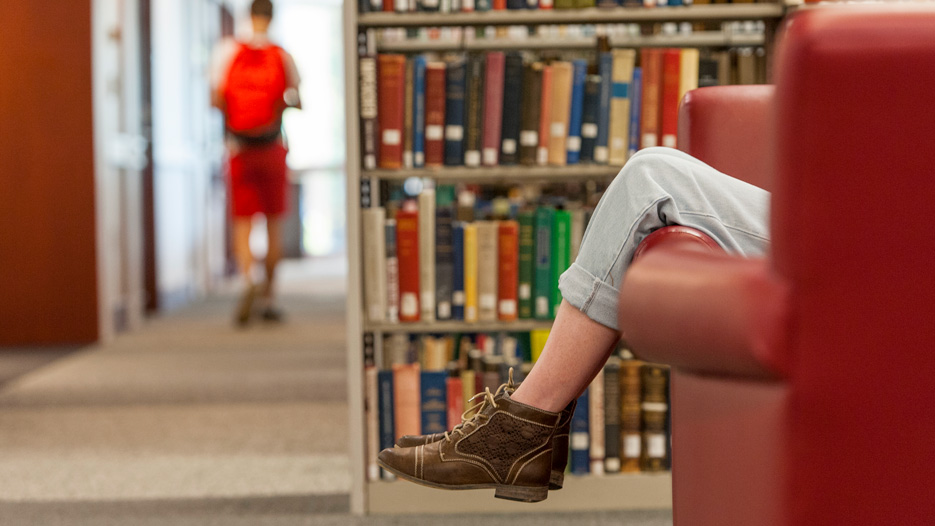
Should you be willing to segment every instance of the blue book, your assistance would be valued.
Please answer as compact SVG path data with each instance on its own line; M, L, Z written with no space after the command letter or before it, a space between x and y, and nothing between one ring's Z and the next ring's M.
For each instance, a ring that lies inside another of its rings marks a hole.
M571 421L570 430L570 472L577 475L589 474L590 470L590 453L589 448L590 444L589 425L589 399L588 390L585 390L583 394L578 399L576 408Z
M446 75L446 92L444 161L445 165L462 165L464 160L464 122L466 83L466 72L467 64L463 57L447 64Z
M631 84L631 88L629 135L629 145L628 158L635 154L640 149L640 127L642 87L642 76L640 67L635 67L633 73L633 79Z
M594 161L601 164L607 164L609 157L610 111L610 102L612 94L613 55L609 52L604 52L599 54L599 72L601 80L598 103L598 117L597 124L598 128L594 152Z
M566 160L567 164L577 164L580 158L581 144L581 135L584 92L584 88L587 71L587 62L582 59L577 59L572 61L573 70L572 77L572 85L571 104L568 133L566 145L567 155Z
M591 162L594 158L594 149L596 144L598 129L597 121L598 117L600 88L601 84L601 79L599 75L588 75L585 80L584 94L582 116L581 139L581 149L579 162Z
M393 370L389 369L378 371L378 400L380 449L392 448L395 444L394 403Z
M452 227L452 259L453 263L452 282L452 298L451 317L455 320L464 320L464 305L465 301L464 284L464 223L460 222L455 222Z
M424 56L416 56L413 60L413 132L413 163L415 167L423 167L425 160L424 148L425 138L425 80L426 60Z
M447 371L421 371L420 376L420 388L421 430L422 434L440 433L447 431L447 379L449 375Z

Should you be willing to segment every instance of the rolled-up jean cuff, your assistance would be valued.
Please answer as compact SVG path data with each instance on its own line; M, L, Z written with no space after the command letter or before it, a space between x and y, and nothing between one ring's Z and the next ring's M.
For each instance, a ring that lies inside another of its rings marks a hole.
M563 299L568 302L591 319L605 326L616 330L618 329L617 310L619 290L606 282L596 277L575 262L560 276L559 286Z

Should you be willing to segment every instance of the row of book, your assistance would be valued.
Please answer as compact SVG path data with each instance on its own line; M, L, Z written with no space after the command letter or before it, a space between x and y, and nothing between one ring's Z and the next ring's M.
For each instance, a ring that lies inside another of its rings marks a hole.
M545 165L561 166L590 162L621 166L637 149L659 145L675 147L678 105L683 93L698 86L700 58L698 49L644 48L640 50L620 49L598 53L595 62L581 58L570 60L541 60L519 52L472 53L434 61L431 56L406 57L400 54L382 54L360 58L361 134L363 167L389 169L450 166Z
M364 302L367 320L371 322L407 322L445 320L462 320L466 322L509 321L520 319L552 319L562 298L558 288L559 277L576 257L590 214L589 209L574 203L559 209L550 205L522 207L513 216L498 220L457 221L451 187L443 186L436 189L424 189L415 200L406 200L391 216L383 206L363 209Z
M626 7L652 8L657 7L676 7L697 4L722 3L753 3L755 0L359 0L359 9L361 13L382 11L402 13L417 12L462 12L535 9L542 10L599 7L603 8Z
M532 333L458 335L413 337L399 334L385 337L384 351L394 355L381 367L367 350L373 347L373 334L368 332L365 344L365 415L367 427L368 479L391 478L376 467L375 456L383 448L392 447L400 436L437 433L449 430L461 422L462 416L472 405L471 397L488 389L493 393L511 377L519 385L531 369L547 339L549 331L539 330ZM626 350L612 356L579 399L571 424L568 471L574 474L661 471L669 468L669 454L668 367L635 360ZM523 341L533 356L524 360Z

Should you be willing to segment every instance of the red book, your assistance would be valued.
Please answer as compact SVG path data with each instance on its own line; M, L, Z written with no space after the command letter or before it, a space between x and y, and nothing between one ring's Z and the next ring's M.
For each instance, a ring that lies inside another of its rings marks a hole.
M642 86L641 129L641 148L659 146L660 120L660 108L662 76L662 66L663 50L656 48L642 48L641 52Z
M546 165L548 161L548 157L551 134L552 81L553 74L551 65L545 65L542 70L541 84L540 117L538 135L539 144L537 150L536 164L541 165Z
M492 5L492 9L495 10L505 10L507 9L507 5L506 0L493 0Z
M392 12L395 10L394 1L395 0L383 0L382 10L385 12Z
M404 121L405 67L405 56L396 54L379 54L378 59L378 80L377 84L378 96L379 147L378 154L378 164L379 168L394 169L401 168L403 163L403 149L402 138Z
M442 166L444 162L444 137L446 102L446 67L444 62L431 62L426 65L425 108L425 141L424 145L426 166Z
M499 222L498 231L498 319L502 321L509 321L516 320L518 316L518 255L519 227L518 222L511 220Z
M494 51L488 53L486 61L484 111L482 143L482 164L486 166L494 166L498 165L501 137L502 108L503 98L505 56L503 52Z
M393 376L394 414L395 438L405 435L417 435L421 433L420 380L420 367L418 363L410 364L396 364L392 365Z
M461 423L461 417L465 409L462 378L453 376L447 378L446 382L447 394L447 429L451 429Z
M399 317L400 321L412 322L420 320L420 292L418 211L402 209L396 212L397 230L396 234L399 283Z
M680 65L681 49L665 49L663 53L661 108L660 112L661 126L661 145L672 148L676 147L678 113L680 85Z

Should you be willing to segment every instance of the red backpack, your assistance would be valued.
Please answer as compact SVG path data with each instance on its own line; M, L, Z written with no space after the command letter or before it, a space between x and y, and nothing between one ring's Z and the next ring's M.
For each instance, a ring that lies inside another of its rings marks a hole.
M276 138L280 131L282 113L286 107L283 97L286 87L286 75L281 48L274 45L256 48L242 44L230 66L223 94L226 106L227 129L235 135L247 138Z

